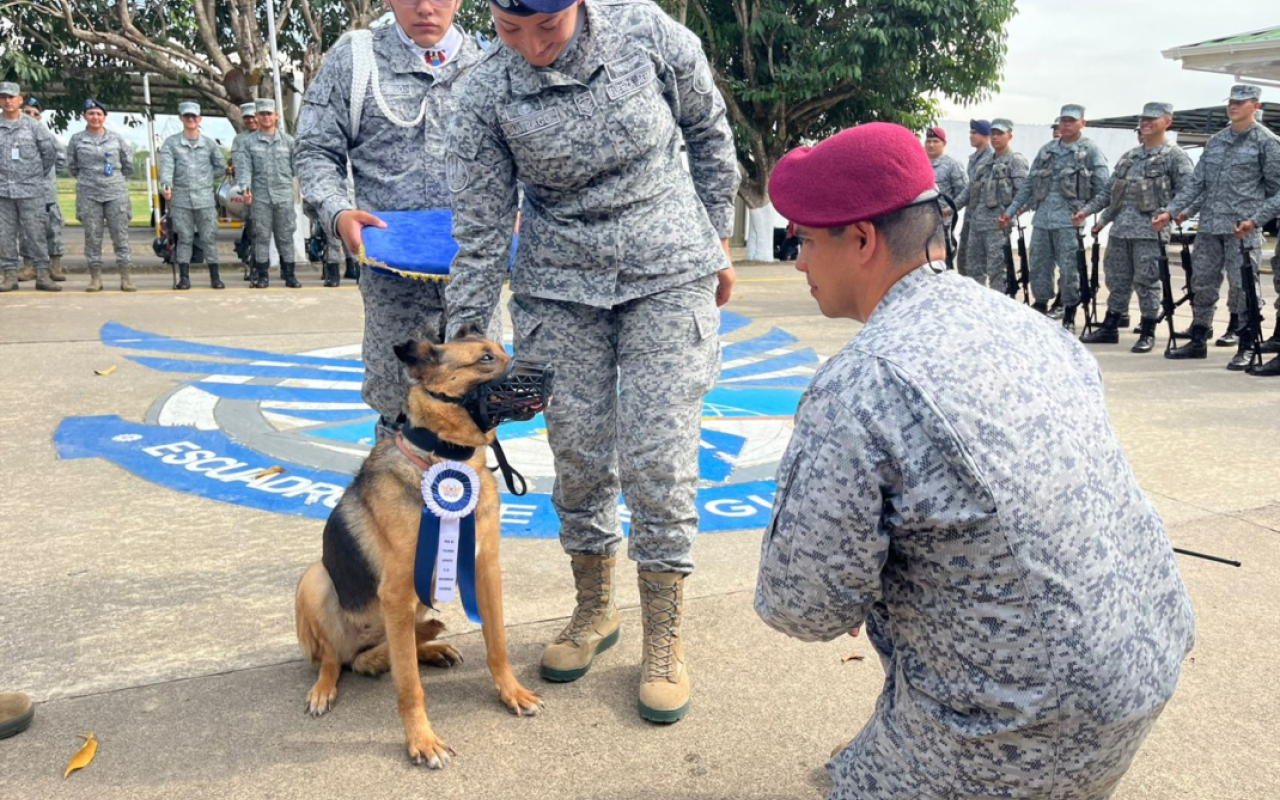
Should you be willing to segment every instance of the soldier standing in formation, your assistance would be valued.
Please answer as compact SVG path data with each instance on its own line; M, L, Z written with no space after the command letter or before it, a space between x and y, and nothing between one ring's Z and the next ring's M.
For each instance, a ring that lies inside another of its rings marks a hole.
M58 200L57 170L66 166L67 160L67 152L65 146L55 138L58 149L58 155L56 167L48 172L48 195L46 205L47 218L46 229L46 240L50 264L50 275L54 281L62 282L67 279L61 262L65 253L63 237L64 220ZM39 123L42 118L42 105L36 97L26 97L23 102L22 113ZM19 246L25 264L19 274L19 281L34 279L35 275L30 253L23 242Z
M305 96L297 130L296 165L305 202L316 209L327 235L339 236L350 254L361 253L364 226L384 227L376 212L449 207L450 199L445 172L445 125L456 109L455 85L481 54L473 38L452 23L456 2L393 0L390 5L397 24L372 31L353 31L331 49ZM393 352L394 346L410 339L440 340L444 331L444 286L442 282L408 279L366 269L359 274L365 319L362 355L365 366L362 399L380 414L377 439L395 435L407 396L403 366ZM492 339L502 340L498 315L483 320ZM348 168L354 177L354 203L348 184Z
M18 289L19 237L25 242L35 268L37 291L61 291L61 287L51 278L45 231L46 219L47 174L57 162L57 142L47 128L21 113L21 92L17 83L0 81L0 221L0 269L3 273L0 293Z
M1001 227L1007 227L1012 219L1026 209L1034 210L1031 250L1031 276L1036 310L1048 313L1048 298L1053 295L1055 264L1062 274L1060 289L1065 307L1062 320L1062 326L1074 332L1076 311L1081 299L1081 286L1074 276L1077 250L1076 229L1072 222L1072 215L1090 201L1104 196L1110 171L1100 148L1081 133L1086 125L1083 106L1072 104L1063 106L1059 120L1061 136L1043 146L1032 163L1029 177L999 220Z
M244 196L252 222L253 270L258 277L250 286L267 287L270 262L270 249L273 237L279 254L281 278L289 288L300 288L295 272L295 254L293 240L296 227L293 184L294 174L293 163L294 139L277 128L278 120L274 99L258 99L256 103L258 128L237 138L236 149L233 155L237 181L244 189Z
M1106 317L1098 328L1082 337L1084 344L1118 343L1121 318L1127 314L1131 296L1136 286L1141 313L1139 338L1131 349L1134 353L1145 353L1153 349L1155 330L1161 311L1161 295L1158 259L1168 241L1168 232L1155 232L1150 224L1152 215L1167 204L1187 184L1193 169L1190 158L1180 147L1165 141L1166 132L1172 124L1172 104L1154 102L1145 104L1140 119L1141 145L1127 152L1117 164L1102 195L1095 197L1072 216L1073 225L1082 226L1086 216L1106 210L1103 221L1093 226L1092 235L1096 238L1105 225L1114 221L1107 248L1104 267L1108 296Z
M941 194L954 204L954 208L948 207L944 212L944 234L950 241L954 241L952 230L956 220L955 216L960 208L959 199L968 188L968 178L964 169L955 159L945 154L947 143L945 130L940 127L932 127L926 132L925 149L934 172L936 185Z
M132 147L120 134L104 129L107 113L104 104L91 98L85 101L83 113L86 129L73 135L68 146L68 170L76 180L76 214L83 227L85 253L91 278L86 292L98 292L102 290L101 276L104 227L110 236L120 276L120 290L126 292L137 291L131 280L131 251L128 228L133 213L126 180L133 175Z
M1199 202L1200 208L1192 282L1193 323L1188 344L1165 353L1170 359L1207 358L1207 341L1212 335L1212 323L1225 267L1229 289L1228 302L1231 314L1228 333L1237 333L1238 349L1227 368L1241 371L1248 365L1251 331L1246 327L1242 335L1236 329L1245 316L1245 297L1241 284L1242 259L1238 243L1243 241L1256 268L1261 256L1261 226L1280 213L1280 140L1255 120L1254 113L1260 106L1260 87L1242 84L1232 87L1227 108L1230 125L1209 139L1189 181L1164 208L1160 209L1151 223L1156 231L1162 230L1172 218L1184 221L1188 207Z
M167 138L160 149L160 183L178 239L176 258L180 277L174 288L180 290L191 289L189 272L195 235L198 230L212 289L223 289L225 284L220 279L217 246L217 213L213 186L216 179L225 173L226 159L219 145L211 138L200 133L202 118L198 103L187 101L179 104L179 113L184 130Z
M969 235L968 252L968 275L984 285L1008 293L1013 288L1007 286L1007 268L1004 258L1004 247L1010 235L997 224L1000 216L1024 183L1028 174L1028 165L1025 157L1009 148L1013 135L1013 124L1009 119L997 118L991 124L992 157L980 164L969 190L970 196L968 218Z
M459 245L448 290L450 331L488 320L499 302L518 209L521 213L520 243L510 281L515 352L522 358L555 363L556 397L545 416L557 476L553 496L577 591L577 606L568 627L543 651L542 674L548 680L569 681L585 675L597 653L617 641L619 620L612 590L616 553L622 541L618 498L621 490L630 513L629 555L637 562L645 634L638 711L650 721L675 722L688 711L690 684L681 628L684 579L694 569L690 551L699 524L696 506L702 399L719 374L718 306L729 300L735 278L727 249L739 176L725 106L698 38L651 3L631 0L490 0L496 31L506 47L491 49L468 76L448 132L448 177L454 205L454 236ZM682 164L681 143L687 148L689 169Z
M969 208L972 203L971 196L972 183L982 167L989 162L993 154L990 142L992 129L989 120L976 119L970 121L970 143L974 150L969 158L967 168L967 181L965 189L958 197L952 198L957 206L957 211L966 210L965 218L960 230L959 247L955 259L956 270L962 275L968 275L968 241L971 224Z

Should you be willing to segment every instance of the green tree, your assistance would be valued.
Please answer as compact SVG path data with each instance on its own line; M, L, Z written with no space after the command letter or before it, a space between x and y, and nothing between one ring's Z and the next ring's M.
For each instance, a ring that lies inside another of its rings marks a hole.
M797 145L818 140L849 126L875 120L892 121L916 129L935 119L941 95L963 102L980 99L997 87L1006 51L1005 25L1015 12L1013 0L660 0L662 6L701 37L729 109L743 181L740 194L752 209L767 204L767 179L780 157Z
M0 0L0 74L12 75L44 100L63 126L85 97L94 95L109 105L138 104L142 71L158 77L153 95L154 107L171 113L179 97L195 98L224 115L239 129L242 123L237 105L258 96L272 96L271 62L265 2L259 0ZM293 87L289 73L298 66L308 81L326 50L348 29L366 26L384 11L381 0L274 0L284 92L288 95Z

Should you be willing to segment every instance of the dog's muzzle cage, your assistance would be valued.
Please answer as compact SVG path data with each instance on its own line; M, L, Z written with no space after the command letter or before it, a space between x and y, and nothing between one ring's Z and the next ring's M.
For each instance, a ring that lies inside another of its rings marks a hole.
M527 421L543 411L552 400L552 383L555 369L547 363L517 359L511 359L503 376L473 388L464 399L464 404L482 430L492 430L504 421Z

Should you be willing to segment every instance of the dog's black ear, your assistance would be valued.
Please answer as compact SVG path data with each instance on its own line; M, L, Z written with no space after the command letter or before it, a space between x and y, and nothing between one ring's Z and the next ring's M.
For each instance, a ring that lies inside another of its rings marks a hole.
M393 350L398 359L409 368L413 368L437 364L439 360L438 351L430 342L420 342L412 340L394 346Z
M485 335L484 331L477 326L471 323L466 323L455 333L454 340L470 338L478 338L483 339Z

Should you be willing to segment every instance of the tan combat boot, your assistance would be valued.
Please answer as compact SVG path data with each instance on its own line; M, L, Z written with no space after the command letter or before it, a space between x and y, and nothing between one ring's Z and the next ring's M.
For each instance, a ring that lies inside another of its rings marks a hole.
M570 557L577 595L577 604L570 622L553 643L547 646L541 659L541 674L544 679L556 682L568 682L576 680L586 674L597 655L615 644L619 636L620 620L614 599L613 587L614 557L574 555Z
M669 723L679 721L688 710L691 687L680 634L683 600L683 574L642 572L638 573L642 607L644 635L639 702L639 713L643 718L654 722Z
M101 292L103 289L101 278L101 268L97 267L90 267L89 270L90 279L85 291L91 293Z
M59 282L65 282L67 278L62 266L62 255L50 256L50 273L53 280Z
M137 290L131 279L131 267L120 267L120 290L123 292L136 292Z
M58 292L62 291L62 287L52 280L48 269L37 270L35 288L37 291Z
M28 282L34 280L36 275L31 259L23 257L23 266L17 271L17 280L21 282Z
M15 692L0 693L0 739L11 737L27 729L30 725L34 716L34 706L29 696L23 693Z
M16 291L19 287L16 269L4 270L3 278L0 282L0 292L7 292Z

